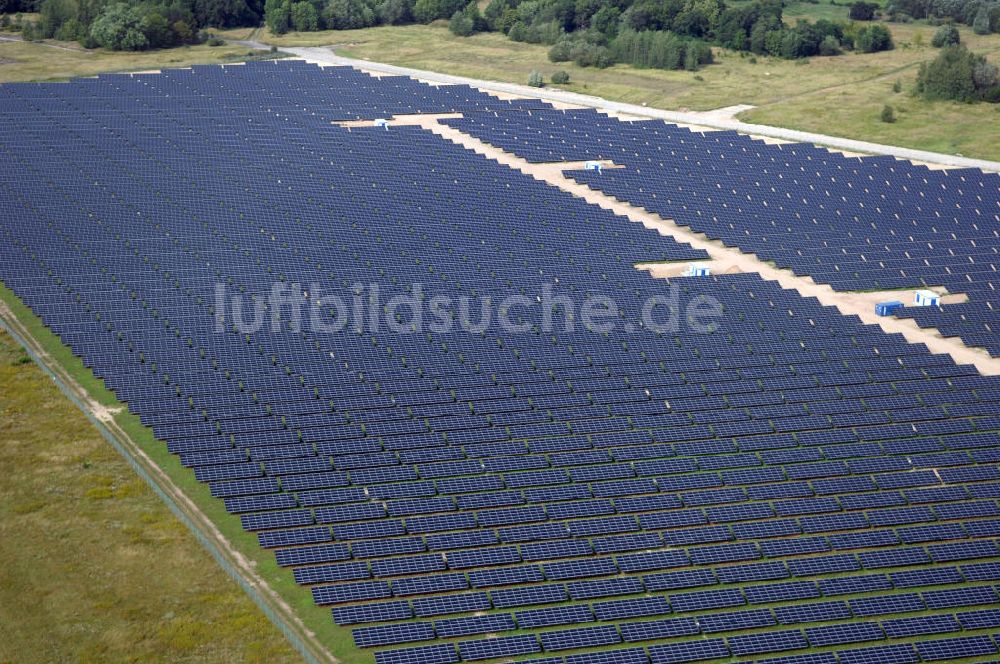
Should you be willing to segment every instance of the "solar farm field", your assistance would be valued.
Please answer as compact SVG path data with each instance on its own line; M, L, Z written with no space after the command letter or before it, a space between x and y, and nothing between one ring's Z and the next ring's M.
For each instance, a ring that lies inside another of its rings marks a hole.
M591 111L559 109L535 99L501 99L467 86L438 86L293 59L0 87L1 180L0 275L21 328L66 346L50 358L96 394L111 391L141 448L195 504L279 601L321 650L304 649L306 660L402 664L527 661L560 664L988 662L1000 659L1000 392L996 276L1000 238L1000 176L969 170L938 170L881 157L850 157L806 145L770 144L731 132L702 133L660 122L626 122ZM898 310L891 323L927 339L980 350L970 365L748 271L715 271L716 248L736 248L836 292L935 290L964 300ZM658 233L619 211L616 200L668 220ZM588 199L530 168L558 163L567 183L588 186ZM705 276L679 276L691 262L713 266ZM698 234L698 247L671 236L670 227ZM674 270L668 279L655 278L637 263Z

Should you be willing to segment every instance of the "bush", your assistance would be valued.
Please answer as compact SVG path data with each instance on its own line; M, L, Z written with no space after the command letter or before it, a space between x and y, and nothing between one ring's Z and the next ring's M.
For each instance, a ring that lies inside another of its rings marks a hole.
M55 39L63 41L74 41L80 37L81 27L76 18L71 18L71 19L62 24L54 35Z
M931 41L931 45L936 48L941 48L947 46L960 44L960 35L958 30L953 24L947 24L939 27L935 32Z
M142 50L148 47L148 41L143 29L143 22L136 8L123 3L119 3L105 6L97 18L92 23L90 33L96 43L101 46L113 50Z
M437 19L441 19L450 18L456 11L460 11L467 4L462 0L416 0L412 12L414 19L419 22L424 23L429 23Z
M376 11L379 23L387 25L399 25L409 23L413 21L412 8L414 4L412 0L385 0L377 5Z
M295 31L315 31L319 29L319 17L314 5L309 2L304 1L291 4L291 25Z
M280 35L288 32L291 28L291 4L289 0L266 0L264 8L265 14L265 22L268 28L273 34Z
M898 78L894 83L892 87L893 93L897 93L901 92L902 88L902 86L901 82Z
M454 35L465 37L472 35L475 31L475 25L474 20L469 17L462 11L457 11L452 16L449 23L449 29Z
M570 53L571 58L576 65L583 67L593 66L599 68L606 68L615 63L609 51L606 47L584 41L578 41L573 43Z
M828 35L820 42L819 49L819 55L824 56L835 56L842 53L839 40L832 35Z
M357 29L369 27L375 24L375 15L370 6L361 0L331 0L323 11L326 28L337 30Z
M985 35L990 34L991 30L990 10L987 4L983 4L978 10L972 23L972 28L975 34L980 35Z
M861 29L857 34L855 38L855 49L863 53L871 53L890 50L894 47L891 34L885 26L880 24L874 24Z
M889 105L884 105L882 110L880 116L881 121L885 123L894 123L896 120L893 107Z
M558 42L549 49L548 58L551 62L566 62L571 60L571 55L573 46L573 42L567 39Z
M532 87L540 88L544 86L544 77L539 71L533 71L529 74L527 84Z
M930 63L921 64L917 81L917 92L929 99L938 99L970 102L980 100L993 100L995 96L995 89L1000 83L996 66L988 63L984 57L969 52L963 44L943 48L940 54Z
M567 84L570 80L570 75L565 71L561 70L556 72L551 75L551 80L553 84L559 84L557 85Z
M635 66L671 70L685 69L694 70L702 62L711 62L711 48L703 42L687 41L668 31L637 31L622 29L612 44L612 52L616 60L630 63Z

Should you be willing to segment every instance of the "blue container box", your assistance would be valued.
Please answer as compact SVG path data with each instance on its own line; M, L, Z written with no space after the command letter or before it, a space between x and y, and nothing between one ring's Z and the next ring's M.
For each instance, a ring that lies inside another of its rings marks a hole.
M903 304L899 301L887 301L887 302L876 303L875 310L876 314L880 316L890 316L898 309L902 308Z

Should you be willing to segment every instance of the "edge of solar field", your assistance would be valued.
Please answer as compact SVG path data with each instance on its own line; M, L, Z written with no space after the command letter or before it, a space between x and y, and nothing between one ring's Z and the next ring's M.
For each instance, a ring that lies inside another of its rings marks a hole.
M279 568L271 551L260 547L254 534L243 530L239 518L228 513L221 501L211 496L208 485L200 482L154 435L152 429L145 427L52 331L0 280L0 328L6 331L91 423L204 547L227 574L231 576L309 664L356 664L373 661L373 654L354 647L349 629L337 626L330 618L328 608L315 605L309 593L302 593L289 572Z
M319 65L349 66L382 74L406 76L439 84L468 85L482 90L563 103L664 121L721 130L731 130L757 137L766 137L873 155L888 155L900 159L933 163L955 168L977 168L991 172L1000 172L1000 162L906 148L772 126L746 123L735 119L715 117L705 112L691 112L673 111L612 101L603 98L557 89L536 88L523 85L465 77L340 56L329 47L283 47L280 51Z

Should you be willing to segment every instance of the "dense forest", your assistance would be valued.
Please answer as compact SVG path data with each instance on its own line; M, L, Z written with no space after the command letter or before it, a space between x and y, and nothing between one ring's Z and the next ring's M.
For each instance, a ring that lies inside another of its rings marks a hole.
M27 39L48 38L79 42L86 47L104 47L117 50L138 50L169 47L200 42L206 38L203 28L214 27L220 28L259 25L263 18L264 9L262 0L144 0L126 3L118 0L0 0L0 11L5 13L39 12L38 21L24 22L21 29Z
M756 0L728 3L723 0L491 0L481 12L479 3L464 0L127 0L0 0L0 13L39 11L39 21L25 25L25 37L76 40L85 46L135 50L194 43L205 39L204 28L266 25L275 35L290 31L336 30L448 20L451 31L462 37L485 31L500 32L517 41L549 45L552 62L572 61L581 66L605 67L617 62L667 69L695 69L712 60L712 45L754 54L790 58L837 55L845 51L872 52L894 48L890 33L883 23L872 22L879 12L878 4L859 0L850 5L850 21L801 21L789 26L782 20L783 0ZM1000 0L889 0L882 12L890 20L926 19L940 23L965 23L981 34L1000 31Z
M889 0L885 9L887 16L892 20L929 19L933 21L948 20L971 26L977 34L987 34L1000 31L1000 2L979 0Z
M783 22L781 0L760 0L728 6L723 0L492 0L481 12L477 3L466 0L324 0L319 4L311 0L267 0L265 8L266 23L272 32L361 28L379 24L426 23L439 19L449 19L452 32L463 37L482 31L502 32L512 40L551 45L550 57L554 62L573 61L582 66L604 67L619 61L646 67L695 69L712 59L710 44L741 51L788 58L837 55L845 50L871 52L892 49L891 35L884 25L826 21L801 22L789 27ZM873 20L877 5L858 1L850 10L853 17L863 20Z

